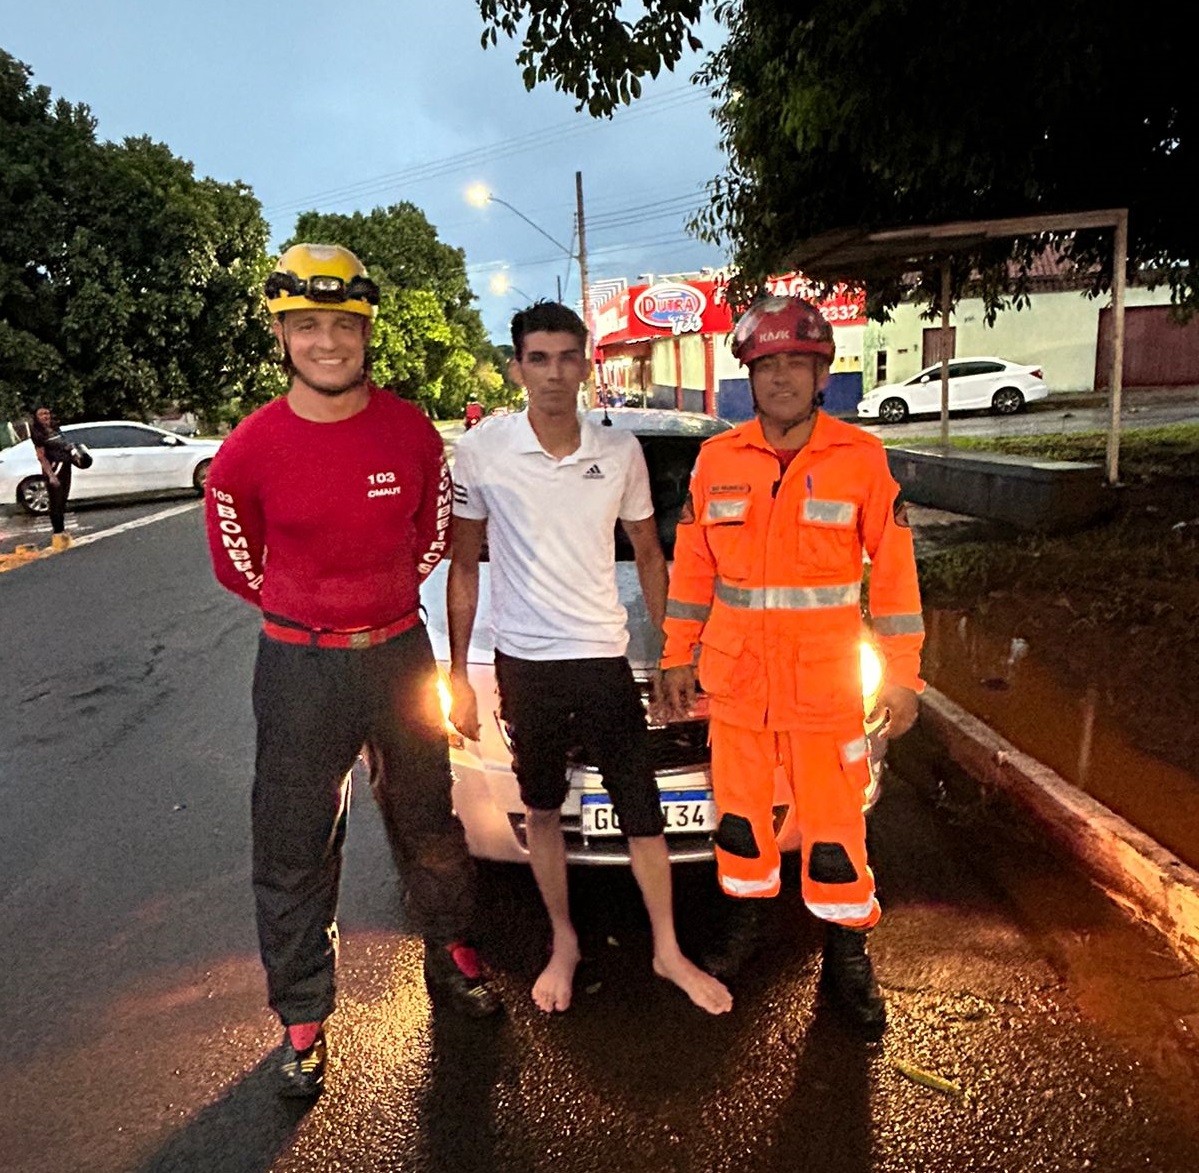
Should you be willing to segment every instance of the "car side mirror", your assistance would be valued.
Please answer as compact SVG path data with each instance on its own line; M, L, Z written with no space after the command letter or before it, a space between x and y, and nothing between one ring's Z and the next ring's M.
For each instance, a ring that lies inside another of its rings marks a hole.
M163 436L160 442L163 446L180 446L182 442L180 439L174 436Z

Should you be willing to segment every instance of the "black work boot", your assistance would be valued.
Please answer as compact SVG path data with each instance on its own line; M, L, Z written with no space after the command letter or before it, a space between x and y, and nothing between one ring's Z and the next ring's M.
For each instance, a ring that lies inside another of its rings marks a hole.
M485 980L474 949L462 942L454 942L447 945L425 940L424 977L431 1001L437 1006L445 1006L468 1017L477 1018L487 1017L499 1011L501 1006L498 996Z
M277 1073L279 1094L285 1098L316 1099L323 1090L327 1056L326 1040L322 1029L305 1051L296 1051L286 1032Z
M760 953L765 940L768 899L759 898L749 899L725 897L725 914L720 939L701 956L700 967L713 976L726 983L735 980L747 964Z
M886 1008L866 950L866 931L826 923L820 980L820 991L846 1022L868 1038L879 1039L886 1028Z

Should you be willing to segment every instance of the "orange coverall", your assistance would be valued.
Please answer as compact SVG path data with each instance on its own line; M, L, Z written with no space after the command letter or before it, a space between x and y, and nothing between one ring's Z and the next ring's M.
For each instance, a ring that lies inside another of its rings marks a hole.
M919 663L923 626L912 540L900 494L877 438L820 412L809 440L784 471L756 418L703 444L692 476L689 502L678 525L668 601L662 669L690 664L699 644L698 680L710 699L713 791L718 813L716 856L722 889L731 896L773 897L780 886L774 807L776 775L785 777L802 841L803 898L815 916L853 928L873 927L880 913L866 856L863 796L869 782L859 650L864 627L861 608L864 550L870 557L869 606L874 635L886 662L886 682L922 691Z

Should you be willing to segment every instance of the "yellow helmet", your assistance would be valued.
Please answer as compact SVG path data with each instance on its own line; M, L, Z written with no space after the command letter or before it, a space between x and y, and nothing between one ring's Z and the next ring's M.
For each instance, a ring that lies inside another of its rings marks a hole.
M370 279L362 262L350 251L343 246L301 243L286 249L265 282L265 293L269 311L274 315L297 310L339 310L373 318L379 301L379 287Z

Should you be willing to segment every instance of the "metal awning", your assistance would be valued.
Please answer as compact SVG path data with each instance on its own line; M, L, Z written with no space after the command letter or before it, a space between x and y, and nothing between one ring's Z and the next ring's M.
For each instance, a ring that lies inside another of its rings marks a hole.
M1107 448L1107 478L1110 485L1117 483L1124 338L1125 271L1127 262L1128 209L1107 210L966 221L868 231L857 229L836 229L802 241L792 249L787 262L815 280L866 285L872 280L898 277L916 267L925 269L935 264L942 272L941 305L941 329L948 331L950 286L948 262L953 255L970 250L986 241L1099 228L1114 228L1112 289L1113 343L1109 398L1110 413ZM942 346L941 444L948 445L948 347Z

